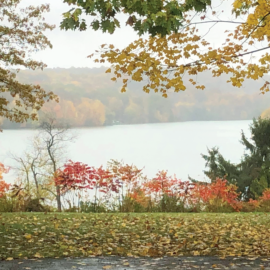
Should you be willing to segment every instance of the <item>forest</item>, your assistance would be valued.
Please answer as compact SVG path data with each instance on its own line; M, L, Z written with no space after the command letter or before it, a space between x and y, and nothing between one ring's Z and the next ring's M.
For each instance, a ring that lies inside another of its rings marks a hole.
M72 127L84 127L103 126L117 124L134 124L157 123L191 121L215 121L238 120L250 120L261 115L269 115L269 94L259 94L259 81L247 80L241 88L236 88L227 83L229 75L223 75L218 78L213 78L211 73L207 71L193 78L207 87L203 90L197 89L184 77L187 89L178 93L168 92L168 98L162 97L161 93L152 92L148 94L141 91L144 82L129 82L127 91L121 94L121 82L111 80L111 74L106 73L106 67L96 68L72 68L67 69L63 68L47 68L43 70L21 70L17 75L17 80L22 83L33 84L39 84L45 91L51 91L59 97L59 103L54 101L46 102L38 114L40 116L45 113L52 112L58 120L65 121ZM0 117L0 128L6 129L29 128L35 128L39 123L30 119L24 123L16 123ZM11 101L8 108L12 109L17 98Z

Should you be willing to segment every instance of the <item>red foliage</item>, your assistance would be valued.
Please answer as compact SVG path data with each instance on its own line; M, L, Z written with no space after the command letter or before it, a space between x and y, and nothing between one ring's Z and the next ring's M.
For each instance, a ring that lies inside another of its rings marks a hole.
M213 183L209 184L196 184L195 187L194 191L194 195L199 197L200 198L201 198L204 203L209 204L211 199L212 200L219 199L223 202L227 202L230 205L237 211L239 211L241 207L241 205L237 199L237 198L239 194L236 192L237 188L236 186L231 184L227 186L227 180L223 180L219 178L217 178Z
M10 184L7 184L5 181L1 180L0 181L0 198L4 196L9 189L10 188Z
M93 189L94 173L95 172L94 168L88 166L88 165L78 162L74 162L70 160L69 161L69 162L64 165L64 169L62 170L59 169L56 173L54 180L56 186L61 186L62 190L76 189L81 188L88 188Z
M61 186L62 193L64 193L71 189L91 189L98 188L100 192L106 193L109 189L116 192L118 191L118 185L113 182L112 176L108 170L104 170L102 167L98 168L91 167L87 165L80 162L74 162L70 160L64 166L64 170L58 170L54 179L55 186Z
M8 173L10 168L6 168L1 162L0 164L0 197L3 197L8 190L9 190L10 186L10 184L7 184L3 179L3 173Z
M156 176L158 176L149 181L143 184L143 188L145 192L149 195L154 193L162 195L163 194L173 195L183 197L185 197L190 194L190 191L194 188L194 184L189 182L190 181L181 181L181 180L176 178L176 177L169 176L167 175L167 171L159 171Z
M262 196L261 195L260 200L266 201L270 200L270 189L268 188L264 190Z
M0 163L0 180L4 179L3 178L3 173L8 173L10 168L9 167L5 167L4 164Z
M149 195L155 193L156 195L165 194L172 194L173 190L172 191L172 187L176 185L178 180L171 177L167 176L167 171L160 171L155 175L158 176L149 181L143 184L143 189L145 192L145 193Z
M114 162L109 166L109 170L116 185L117 184L119 188L121 186L123 191L123 187L125 186L128 194L133 190L138 187L139 183L139 178L141 174L142 169L138 169L136 166L132 165L127 165L129 164L124 165L119 162Z

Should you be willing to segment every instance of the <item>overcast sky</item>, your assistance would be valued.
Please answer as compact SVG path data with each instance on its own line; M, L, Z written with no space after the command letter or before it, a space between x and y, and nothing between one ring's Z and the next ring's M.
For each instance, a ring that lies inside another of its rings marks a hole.
M45 33L54 47L51 49L49 48L32 55L35 60L41 60L47 64L49 68L60 67L68 68L73 66L76 67L97 67L101 64L94 63L92 59L87 58L87 56L94 52L102 44L107 43L111 44L112 42L116 47L123 48L138 37L131 27L122 27L122 29L117 29L113 35L106 33L102 33L102 31L95 31L90 29L85 31L60 30L60 23L62 20L62 13L66 12L72 8L61 0L21 0L21 6L37 5L50 3L50 13L43 13L47 23L56 25L56 28L52 31L48 30ZM89 26L90 19L88 19L87 21ZM124 20L126 16L121 16Z
M44 61L48 66L48 68L61 67L65 68L76 67L99 67L101 64L94 63L92 58L90 59L86 57L94 52L102 44L106 43L113 44L118 48L123 48L133 41L137 39L138 37L131 27L125 26L124 22L128 19L126 15L122 15L119 17L121 24L121 29L117 29L113 35L99 31L90 30L79 32L81 31L64 30L60 30L60 23L62 20L62 13L67 12L72 7L60 0L21 0L21 6L38 5L47 3L50 4L50 12L44 14L47 23L56 25L56 28L52 31L46 31L45 33L53 45L53 49L49 48L32 55L32 59ZM225 31L225 28L232 25L225 25L216 26L207 34L207 38L212 40L214 47L218 47L224 39L222 39L221 33ZM223 18L228 19L230 18L231 0L225 1L220 6L220 1L216 0L215 3L219 10L223 9L230 12L222 13ZM209 24L204 26L204 33L206 33L210 26ZM86 20L89 26L90 19Z

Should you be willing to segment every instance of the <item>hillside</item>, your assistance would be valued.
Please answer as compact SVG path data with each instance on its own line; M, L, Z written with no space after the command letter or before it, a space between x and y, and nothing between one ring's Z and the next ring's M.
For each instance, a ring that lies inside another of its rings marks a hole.
M225 75L214 79L208 71L196 77L198 81L205 84L206 90L198 90L188 83L188 90L177 93L170 92L167 99L163 98L160 93L152 93L148 94L142 91L143 83L130 82L127 93L120 93L121 82L114 82L110 80L111 75L104 72L108 69L104 67L100 68L70 68L68 69L60 68L40 70L23 70L18 73L17 77L20 82L28 83L39 84L47 91L52 91L60 97L60 103L51 102L46 104L42 109L42 112L54 112L57 118L67 120L73 127L110 125L116 123L126 124L172 122L188 121L239 120L248 120L258 116L270 106L270 94L261 95L259 90L261 83L252 80L245 82L244 86L240 89L232 87L227 81L228 77ZM1 128L28 128L36 126L37 122L30 121L24 124L20 124L12 123L4 119L0 120ZM184 80L188 81L189 77L185 77Z

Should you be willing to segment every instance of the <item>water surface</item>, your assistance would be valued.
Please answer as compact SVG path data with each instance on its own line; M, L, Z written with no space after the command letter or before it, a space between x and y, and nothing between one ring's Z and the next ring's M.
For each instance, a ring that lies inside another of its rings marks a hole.
M106 165L108 160L113 159L124 160L125 163L136 165L139 168L145 167L144 171L147 176L152 177L156 174L158 170L168 170L169 174L176 174L177 177L183 180L187 180L189 175L194 178L200 180L207 180L203 172L205 168L205 163L200 154L207 154L207 148L218 146L224 157L235 163L239 161L244 152L244 148L239 141L241 137L241 128L249 139L250 135L249 126L253 120L247 120L245 121L199 121L172 123L110 126L95 128L89 128L73 129L78 135L78 139L73 143L68 143L66 159L86 163L91 166L95 166ZM21 155L27 147L27 138L31 137L38 131L32 130L4 130L0 135L0 161L13 167L15 164L8 156L9 151L17 155ZM8 182L12 182L15 176L12 172L4 176Z

